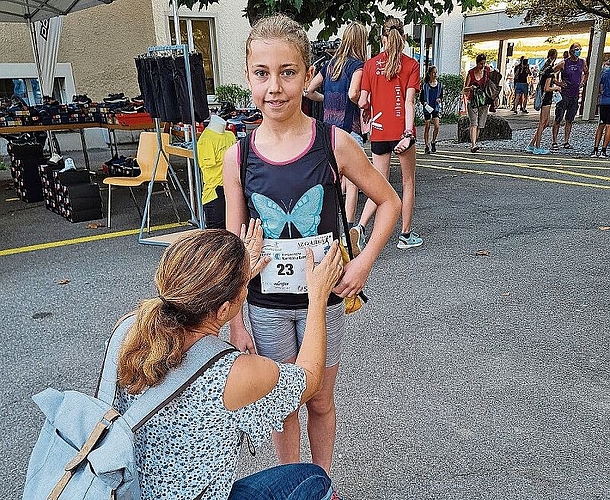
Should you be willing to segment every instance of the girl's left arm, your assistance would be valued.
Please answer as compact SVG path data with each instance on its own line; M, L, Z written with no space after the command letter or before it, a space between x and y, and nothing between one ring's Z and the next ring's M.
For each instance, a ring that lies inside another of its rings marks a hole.
M407 88L405 102L405 132L410 132L414 134L415 105L416 88Z
M377 210L373 227L366 246L358 257L346 264L344 268L345 272L342 278L332 292L342 297L357 295L363 288L371 271L373 264L387 242L393 231L401 211L401 202L396 192L380 172L374 168L363 150L348 133L335 127L335 155L340 173L344 175L366 194L377 206Z

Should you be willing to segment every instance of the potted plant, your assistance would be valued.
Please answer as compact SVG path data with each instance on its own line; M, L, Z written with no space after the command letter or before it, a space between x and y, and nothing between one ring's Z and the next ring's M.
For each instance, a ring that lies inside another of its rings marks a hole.
M232 105L237 109L243 109L248 107L251 101L251 91L237 84L229 84L227 85L220 85L215 88L215 93L217 102L222 103L228 103Z

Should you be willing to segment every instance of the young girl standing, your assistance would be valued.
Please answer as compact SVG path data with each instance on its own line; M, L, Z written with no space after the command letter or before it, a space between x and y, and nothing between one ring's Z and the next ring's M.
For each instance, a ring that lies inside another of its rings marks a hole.
M403 249L421 246L423 240L411 228L415 194L415 129L414 125L415 107L415 96L420 86L419 65L415 60L403 54L405 43L403 24L399 19L389 17L382 27L382 38L383 52L364 63L362 87L359 105L370 116L371 128L371 148L373 164L387 179L389 175L391 152L398 156L401 165L403 196L402 203L402 228L397 247ZM366 203L359 224L361 232L377 209L376 202L370 198Z
M437 79L438 73L436 66L430 66L424 79L424 84L420 95L420 99L423 107L423 111L425 122L424 134L425 150L425 154L436 153L436 142L439 130L439 115L443 94L443 90L442 83ZM429 141L429 136L431 120L433 124L433 131L432 142Z
M363 146L362 132L360 120L360 110L357 105L360 94L360 85L362 77L362 70L367 54L367 32L365 27L357 22L352 22L345 30L342 36L340 45L331 60L326 63L311 81L305 93L308 98L324 103L324 121L344 130L352 136L360 146ZM351 181L346 180L346 215L350 230L354 223L358 197L358 189ZM363 246L361 236L357 229L350 234L355 257L359 254ZM323 86L323 93L316 90Z
M525 151L540 155L548 154L550 150L541 147L541 142L543 133L549 122L551 105L554 91L560 91L562 88L555 84L554 64L557 57L557 50L553 48L548 51L547 58L540 72L540 80L539 84L543 92L543 98L540 113L538 126L529 144Z
M262 124L248 137L249 145L243 176L240 170L241 144L229 148L225 156L223 174L227 207L227 228L236 233L250 217L261 218L265 238L263 250L267 249L274 256L263 274L249 282L248 311L254 342L247 331L241 313L230 322L230 341L242 351L256 352L282 362L294 362L299 351L307 312L307 296L304 292L304 273L299 270L299 247L321 245L339 237L334 178L324 146L324 128L301 111L301 98L312 78L314 69L310 64L310 44L304 29L285 15L275 15L256 22L246 42L246 77L255 104L263 115ZM333 128L334 152L340 173L348 178L380 207L369 243L359 256L345 265L344 273L330 297L326 320L328 333L326 369L322 388L307 404L308 418L307 422L312 460L326 470L330 469L335 438L336 418L334 400L334 387L339 364L341 338L345 330L343 297L356 295L362 290L375 260L390 236L400 210L400 201L391 186L371 165L364 152L345 131ZM296 411L286 419L283 432L273 436L280 463L298 462L300 458L300 427Z

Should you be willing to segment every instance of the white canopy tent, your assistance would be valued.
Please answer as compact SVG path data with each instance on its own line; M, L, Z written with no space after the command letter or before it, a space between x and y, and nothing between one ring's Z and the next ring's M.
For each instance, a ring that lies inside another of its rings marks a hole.
M51 95L53 90L54 76L62 24L64 15L98 5L110 3L114 0L0 0L0 22L26 23L29 29L42 95Z

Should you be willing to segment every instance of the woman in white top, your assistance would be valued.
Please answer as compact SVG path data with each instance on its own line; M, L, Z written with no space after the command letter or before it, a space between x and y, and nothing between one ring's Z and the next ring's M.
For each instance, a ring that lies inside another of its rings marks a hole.
M239 451L244 438L256 446L269 437L272 430L282 431L284 419L315 394L322 384L326 354L326 302L343 269L338 245L335 241L323 261L314 267L312 252L307 252L307 279L309 302L305 335L295 364L281 364L257 355L232 352L219 359L186 389L153 417L135 435L135 446L142 500L245 499L325 499L334 494L328 477L322 468L312 464L291 464L272 468L234 482ZM241 311L247 292L247 284L268 262L260 256L263 235L260 221L251 221L247 231L244 225L241 238L223 230L195 231L177 241L167 248L158 267L155 280L159 296L141 302L119 353L117 409L123 412L149 387L161 384L168 373L180 364L192 345L210 335L218 336L221 327Z

